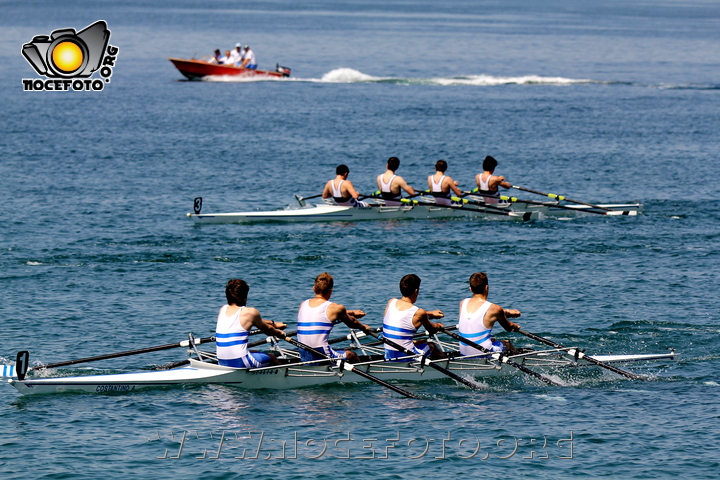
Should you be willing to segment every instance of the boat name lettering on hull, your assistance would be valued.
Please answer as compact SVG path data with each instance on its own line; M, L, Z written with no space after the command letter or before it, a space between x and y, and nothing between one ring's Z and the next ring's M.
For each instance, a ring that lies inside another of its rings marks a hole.
M279 373L279 370L277 369L273 369L275 370L268 370L256 372L248 372L254 375L270 375L270 374L274 375Z
M99 385L96 389L96 393L113 392L126 392L135 390L135 385Z

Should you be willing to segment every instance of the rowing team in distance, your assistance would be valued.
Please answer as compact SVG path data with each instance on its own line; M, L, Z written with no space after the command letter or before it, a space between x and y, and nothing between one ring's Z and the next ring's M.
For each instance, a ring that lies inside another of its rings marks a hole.
M218 361L220 365L241 368L257 368L279 364L273 354L248 350L248 338L253 326L267 335L283 338L287 336L283 330L287 324L263 319L257 309L247 306L249 286L244 280L232 279L226 285L227 304L219 310L215 335ZM358 356L352 350L336 351L329 346L328 339L334 324L342 322L350 328L367 331L371 328L358 320L366 315L362 310L348 310L342 305L330 301L335 281L329 273L322 273L316 277L313 288L315 296L302 302L298 311L297 328L297 341L327 356L323 358L314 352L300 348L299 353L303 363L326 358L343 359L350 363L358 363ZM432 359L444 358L444 354L432 344L412 339L421 327L431 334L437 333L445 325L431 321L445 317L441 310L427 311L415 305L418 298L421 279L415 274L404 275L399 284L401 297L390 299L386 307L383 320L383 336L407 350ZM491 335L494 324L498 323L507 331L518 331L521 326L508 319L519 317L521 311L504 309L487 301L489 288L487 274L480 272L472 275L469 280L472 297L460 301L458 330L460 335L492 352L504 352L510 355L517 353L510 341L496 341ZM385 344L385 360L412 361L405 353ZM462 355L475 355L486 353L459 342Z
M401 161L396 157L391 157L387 162L386 171L377 177L377 183L380 196L386 206L397 206L402 204L402 190L411 196L416 196L420 194L400 176L396 174ZM322 193L322 198L327 199L332 198L338 206L369 207L369 203L359 200L360 195L348 179L349 169L346 165L342 164L336 167L336 178L328 181ZM458 187L458 182L445 174L448 166L446 160L438 160L435 166L436 174L428 176L428 190L438 205L452 205L452 195L462 197L463 193ZM475 180L478 187L478 194L483 197L486 204L496 204L500 198L499 187L507 189L511 188L511 184L505 181L505 177L492 175L498 163L492 156L486 156L483 162L483 172L476 175Z

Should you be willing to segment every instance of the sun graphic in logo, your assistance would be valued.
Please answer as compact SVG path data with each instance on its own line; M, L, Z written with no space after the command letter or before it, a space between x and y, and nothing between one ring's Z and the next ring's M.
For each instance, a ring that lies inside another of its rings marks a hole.
M63 72L68 73L74 72L80 68L83 64L84 56L83 52L79 45L71 41L63 41L55 46L52 53L52 61L55 67L56 67Z

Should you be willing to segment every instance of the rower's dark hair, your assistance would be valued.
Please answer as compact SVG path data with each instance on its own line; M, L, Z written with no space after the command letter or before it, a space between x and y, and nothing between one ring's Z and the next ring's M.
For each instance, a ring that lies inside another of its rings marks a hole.
M228 304L230 305L234 304L238 306L246 306L249 289L249 285L244 280L238 279L230 279L227 284L225 291Z
M487 155L489 156L486 156L483 162L483 169L486 171L490 171L494 170L497 166L498 164L497 160L493 158L494 157Z
M341 164L336 167L336 175L343 175L347 173L349 173L349 168L345 164Z
M395 157L390 157L387 162L387 168L392 171L394 172L395 171L399 168L400 162L399 158Z
M332 276L327 272L323 272L316 277L313 288L315 293L323 295L327 293L334 288L334 280Z
M444 173L447 169L447 162L444 160L438 160L436 163L435 167L436 171L442 172Z
M470 276L469 282L472 293L477 294L482 294L488 284L488 278L485 272L477 272Z
M411 296L415 291L419 289L421 280L417 275L413 274L409 274L404 276L401 280L399 285L401 294L405 297Z

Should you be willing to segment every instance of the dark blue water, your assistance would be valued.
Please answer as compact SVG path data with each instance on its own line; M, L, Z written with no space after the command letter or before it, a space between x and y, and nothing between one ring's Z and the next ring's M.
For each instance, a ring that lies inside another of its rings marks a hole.
M521 310L523 328L594 353L660 353L675 347L682 360L635 370L653 379L638 383L598 371L563 378L568 387L547 387L523 376L485 380L480 392L442 381L403 386L431 400L406 400L373 384L279 392L249 392L220 386L109 396L20 397L10 385L0 389L0 477L5 478L94 478L109 473L126 478L366 478L453 477L469 473L530 478L716 478L719 465L718 311L720 104L720 7L714 2L427 2L279 2L63 3L4 2L0 8L0 190L4 206L0 229L0 274L3 363L11 362L19 349L30 349L32 361L45 363L180 341L189 333L210 336L227 279L241 276L251 284L250 301L265 317L291 322L319 272L330 271L338 283L332 300L366 310L368 323L376 327L401 275L416 272L423 280L419 306L444 310L451 324L472 272L489 272L491 301ZM488 153L500 161L499 172L516 184L592 202L643 202L645 215L529 222L431 221L311 225L193 226L185 216L196 196L204 197L206 212L280 208L292 202L292 194L316 195L339 163L348 163L356 188L369 193L388 156L401 157L400 175L421 188L438 158L447 159L451 175L467 188ZM21 79L37 76L19 52L24 42L58 28L81 28L106 19L120 53L111 81L102 92L23 92ZM291 80L186 82L165 58L201 56L239 42L251 44L262 68L293 67ZM68 368L61 373L132 370L184 358L184 352L171 351ZM227 437L218 459L195 458L216 456L223 431ZM533 343L516 335L504 335L525 347Z

